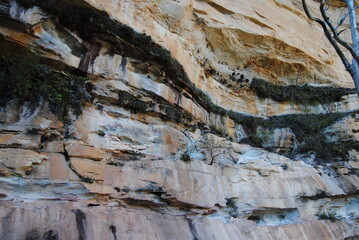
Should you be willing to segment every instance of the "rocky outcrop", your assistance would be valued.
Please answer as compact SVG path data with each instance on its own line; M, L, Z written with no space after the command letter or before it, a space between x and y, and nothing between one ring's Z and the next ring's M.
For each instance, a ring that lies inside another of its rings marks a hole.
M354 239L358 237L359 176L358 101L351 81L340 62L323 38L319 27L309 23L302 12L299 1L262 1L260 5L254 1L134 1L2 0L0 4L0 201L1 235L5 240L20 239L260 239Z

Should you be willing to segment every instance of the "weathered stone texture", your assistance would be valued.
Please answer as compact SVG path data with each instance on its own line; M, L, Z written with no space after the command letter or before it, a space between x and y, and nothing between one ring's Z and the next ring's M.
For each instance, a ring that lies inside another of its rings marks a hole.
M352 92L353 83L336 55L324 38L319 26L307 21L299 1L197 0L130 0L126 1L92 0L75 1L63 0L42 1L6 0L0 3L0 67L6 68L7 58L24 59L36 65L29 74L38 75L37 68L56 74L65 82L69 76L77 76L84 84L81 94L88 95L80 109L71 106L60 113L49 96L65 101L63 94L21 97L33 87L29 75L19 76L11 100L0 106L0 240L30 239L58 240L137 239L354 239L359 237L359 136L358 97ZM318 100L308 102L308 96L288 98L281 92L282 99L260 96L251 85L255 77L271 83L271 94L284 86L295 85L299 95L310 91ZM319 4L308 0L313 9ZM6 82L0 72L0 83ZM332 13L339 15L340 7ZM320 99L324 91L325 101ZM343 94L332 94L337 90Z

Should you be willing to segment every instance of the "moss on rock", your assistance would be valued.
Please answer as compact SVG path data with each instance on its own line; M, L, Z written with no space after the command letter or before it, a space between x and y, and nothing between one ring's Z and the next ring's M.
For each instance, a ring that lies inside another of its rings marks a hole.
M269 98L274 100L278 102L283 102L288 101L299 104L305 104L312 105L329 103L333 102L340 101L341 97L350 94L354 94L356 93L355 89L344 88L326 87L315 87L306 85L302 86L293 85L287 86L282 86L276 85L264 80L260 79L253 79L251 83L250 88L254 90L259 97L264 98Z
M90 99L86 86L86 78L75 76L69 73L59 72L48 66L37 63L26 58L14 57L8 57L0 54L0 105L3 106L11 99L18 98L21 103L28 102L35 104L42 98L48 101L50 110L63 121L67 120L68 113L70 109L77 115L81 114L84 102Z
M122 107L129 109L134 113L143 113L154 112L155 110L156 103L152 101L144 101L137 97L127 92L123 91L118 91L119 99L118 104ZM159 111L160 109L161 119L168 121L173 121L179 123L184 123L192 121L192 117L190 113L176 107L166 104L158 103Z
M130 109L132 113L145 113L150 110L148 109L156 104L153 104L155 103L143 101L127 92L123 91L118 91L119 100L118 102L119 106Z
M69 29L76 32L82 38L94 43L98 37L111 43L119 54L142 61L154 62L162 66L166 76L166 83L180 92L186 91L200 105L209 112L222 116L227 116L237 123L241 124L253 135L257 127L274 128L289 127L296 134L300 141L308 145L303 145L303 151L316 150L309 140L316 137L323 139L321 134L323 129L346 115L345 113L320 114L301 114L271 117L266 119L247 115L227 110L213 103L208 95L194 85L190 80L181 64L171 56L170 52L162 47L145 34L139 33L127 26L118 22L112 18L104 11L98 10L83 0L76 1L64 0L18 0L21 4L28 7L37 5L55 17L60 24ZM345 95L355 93L352 89L335 88L327 87L316 88L308 86L278 86L264 81L254 79L251 87L260 97L272 99L279 102L288 101L303 104L311 104L326 103L338 101ZM144 112L151 111L149 103L124 93L119 93L119 104L136 112ZM175 107L168 105L162 105L162 118L179 122L186 118L181 115L186 113ZM259 144L261 139L251 138ZM56 95L51 98L58 99L61 97ZM25 93L27 88L25 84Z

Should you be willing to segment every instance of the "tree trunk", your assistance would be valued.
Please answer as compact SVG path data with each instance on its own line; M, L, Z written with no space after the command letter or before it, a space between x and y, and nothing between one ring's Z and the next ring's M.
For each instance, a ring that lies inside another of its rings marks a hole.
M350 67L349 72L355 84L356 91L359 97L359 68L357 63L353 58L353 63Z
M354 7L354 0L344 0L347 4L348 10L349 12L351 36L352 40L353 48L356 54L359 55L359 42L357 26L356 19L356 13ZM350 71L349 72L353 79L358 96L359 96L359 71L358 62L353 57L352 63L350 67Z
M352 40L353 48L356 54L359 55L359 41L357 28L356 17L356 13L354 7L354 0L346 0L347 5L349 13L350 23L350 27Z

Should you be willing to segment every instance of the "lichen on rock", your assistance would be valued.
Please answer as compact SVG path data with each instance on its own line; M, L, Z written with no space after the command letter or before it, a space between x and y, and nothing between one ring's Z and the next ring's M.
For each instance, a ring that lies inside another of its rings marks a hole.
M232 0L182 1L38 0L5 0L0 3L0 133L0 235L9 240L26 239L291 239L350 239L358 236L359 131L358 100L350 80L331 49L322 42L320 30L308 23L300 8L300 1L236 1Z

